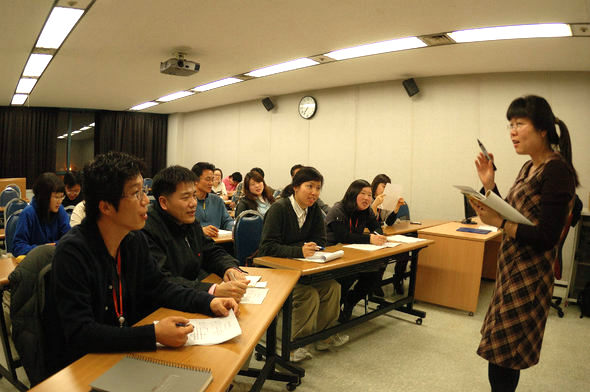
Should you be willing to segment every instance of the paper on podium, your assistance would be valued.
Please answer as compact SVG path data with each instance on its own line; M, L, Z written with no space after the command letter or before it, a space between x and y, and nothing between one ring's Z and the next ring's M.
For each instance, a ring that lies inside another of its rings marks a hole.
M324 252L316 251L312 256L305 258L297 258L297 260L314 262L319 263L324 263L328 261L334 260L343 256L344 255L344 251L340 250L339 251L331 252Z
M468 186L454 185L462 193L468 197L475 199L495 211L504 218L512 222L525 224L533 226L533 224L529 219L524 216L517 210L493 192L487 190L485 196Z
M383 201L380 207L384 210L389 211L393 211L397 205L398 201L400 198L403 190L401 185L388 183L385 187L384 192L385 196Z
M225 317L218 317L203 319L189 319L194 328L193 332L188 335L188 339L185 344L186 346L195 345L212 345L222 343L242 334L242 331L232 308L229 315Z

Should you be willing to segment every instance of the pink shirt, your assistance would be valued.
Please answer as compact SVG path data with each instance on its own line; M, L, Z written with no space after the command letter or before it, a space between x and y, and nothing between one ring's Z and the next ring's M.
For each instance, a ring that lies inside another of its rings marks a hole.
M233 185L230 179L230 176L227 177L222 180L222 181L225 185L227 192L234 192L237 185Z

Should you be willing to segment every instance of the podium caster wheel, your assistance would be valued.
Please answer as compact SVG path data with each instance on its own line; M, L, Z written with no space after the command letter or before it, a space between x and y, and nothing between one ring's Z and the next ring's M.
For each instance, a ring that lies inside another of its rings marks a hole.
M415 323L418 325L422 325L422 318L417 318L419 319L416 319Z
M260 353L255 353L255 359L258 361L262 361L263 359L263 355Z
M294 391L300 383L295 383L291 382L286 385L286 389L289 391Z

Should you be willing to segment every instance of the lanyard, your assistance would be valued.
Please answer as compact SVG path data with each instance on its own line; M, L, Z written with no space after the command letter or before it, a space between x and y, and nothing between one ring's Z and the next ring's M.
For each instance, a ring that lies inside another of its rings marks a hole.
M353 219L349 218L349 226L351 234L353 232L352 225L352 220ZM355 229L356 229L358 225L358 217L357 217L355 223L355 227L354 225Z
M123 327L125 320L123 313L122 289L121 266L121 260L120 249L118 249L117 254L117 274L119 286L118 295L119 300L117 304L117 297L115 291L115 285L113 281L113 293L114 309L119 321L120 327Z

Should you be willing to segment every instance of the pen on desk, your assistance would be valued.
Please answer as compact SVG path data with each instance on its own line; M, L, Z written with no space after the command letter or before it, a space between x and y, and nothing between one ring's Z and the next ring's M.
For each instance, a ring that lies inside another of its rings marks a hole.
M484 146L478 138L477 141L482 152L488 161L491 161L491 159L487 151ZM497 169L494 163L492 162L494 171L495 170L497 170Z
M245 274L248 274L248 272L244 270L239 267L235 267L236 269Z

